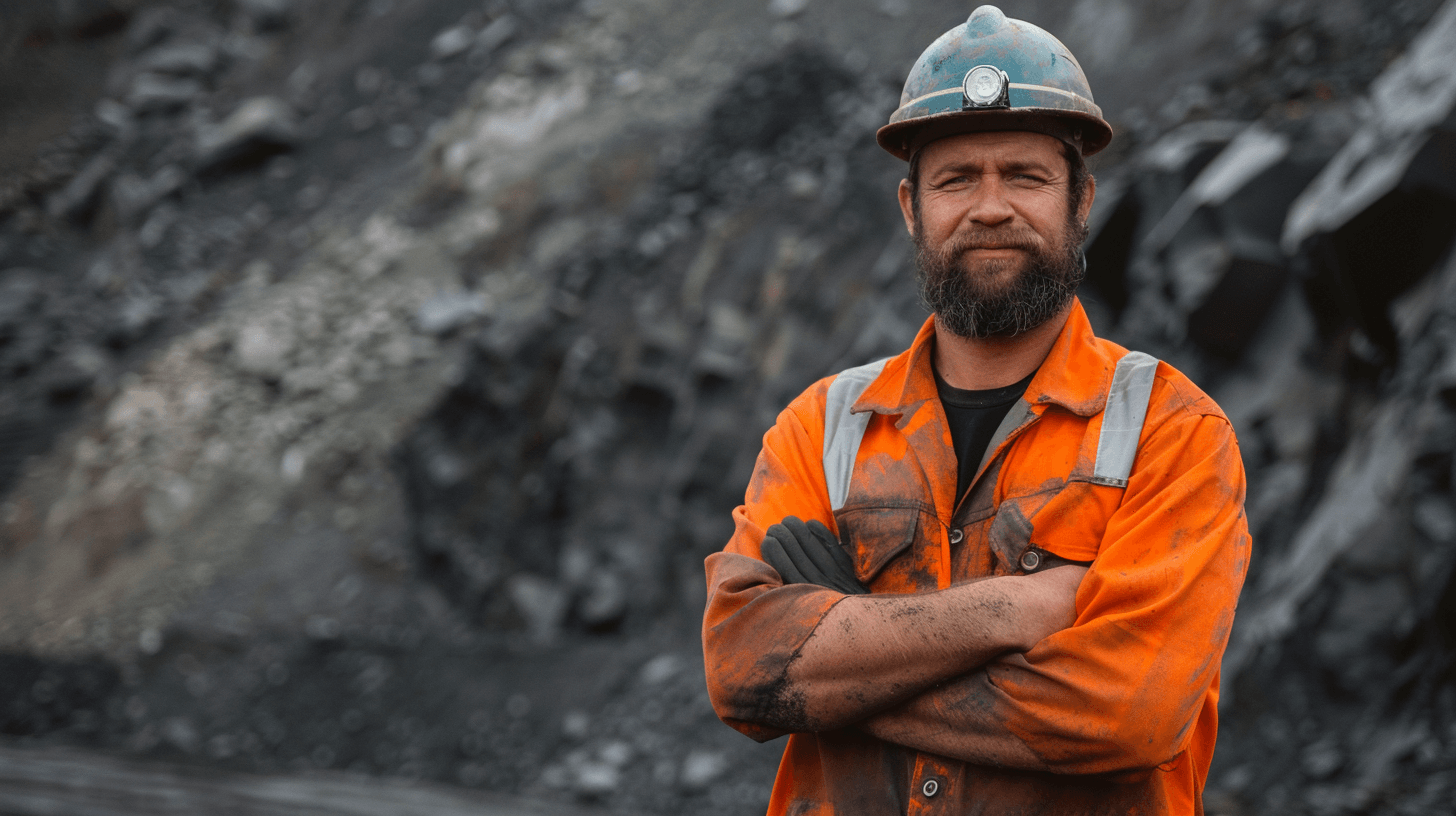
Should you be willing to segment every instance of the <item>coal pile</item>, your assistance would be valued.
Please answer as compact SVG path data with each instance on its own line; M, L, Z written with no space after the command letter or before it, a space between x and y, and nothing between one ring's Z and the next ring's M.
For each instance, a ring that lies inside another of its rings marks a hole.
M434 781L634 812L761 813L780 748L753 745L712 718L694 632L703 602L702 559L726 541L764 431L790 399L818 377L902 350L921 323L910 250L891 191L904 171L869 138L894 105L904 64L965 10L947 4L921 16L892 1L832 14L815 2L726 3L721 6L432 0L113 3L90 4L107 75L76 121L0 182L0 732L20 746L76 745L256 773L332 770ZM1456 49L1456 5L1405 1L1283 5L1246 15L1209 63L1178 62L1173 45L1120 85L1089 42L1093 87L1111 87L1116 152L1101 159L1083 299L1098 332L1166 359L1204 385L1234 421L1247 471L1255 558L1223 672L1224 728L1206 802L1212 813L1440 813L1456 796L1456 508L1451 499L1456 434L1455 85L1442 60ZM1116 14L1069 13L1105 36L1172 24L1159 6L1131 3ZM78 38L78 23L45 19L33 44ZM1128 89L1160 73L1180 78L1163 96Z

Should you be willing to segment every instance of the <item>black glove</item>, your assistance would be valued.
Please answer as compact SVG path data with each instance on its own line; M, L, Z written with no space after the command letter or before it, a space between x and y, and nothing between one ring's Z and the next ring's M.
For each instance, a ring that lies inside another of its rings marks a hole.
M794 516L788 516L780 523L772 525L767 531L761 547L763 560L776 570L786 584L803 583L815 584L846 594L868 594L869 590L857 579L853 561L831 531L817 519L806 523Z

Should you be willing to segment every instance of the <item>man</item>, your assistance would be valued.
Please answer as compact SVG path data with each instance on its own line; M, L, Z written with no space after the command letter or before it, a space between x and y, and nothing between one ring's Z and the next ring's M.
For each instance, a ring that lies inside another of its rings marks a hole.
M769 431L728 547L706 561L709 596L703 632L710 696L722 720L760 741L791 733L771 799L770 814L1011 813L1197 813L1215 741L1219 666L1249 555L1242 469L1231 427L1216 405L1174 368L1094 336L1074 292L1083 272L1080 244L1096 189L1081 160L1112 138L1074 57L1048 33L984 5L923 54L879 143L910 165L898 197L918 254L922 292L934 314L905 353L822 380L795 399Z

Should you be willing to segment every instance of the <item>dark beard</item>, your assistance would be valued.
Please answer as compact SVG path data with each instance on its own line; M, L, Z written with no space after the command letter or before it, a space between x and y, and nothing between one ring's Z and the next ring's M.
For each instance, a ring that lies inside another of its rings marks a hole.
M914 236L921 302L935 315L938 324L955 335L970 339L1013 337L1036 328L1061 312L1072 299L1085 274L1081 245L1086 229L1069 218L1063 245L1042 250L1031 240L1019 240L1001 230L980 230L951 239L941 248L928 247L918 224ZM996 259L973 264L960 259L968 249L984 245L1019 246L1029 254L1022 269L1012 281L998 287L987 283L1017 261Z

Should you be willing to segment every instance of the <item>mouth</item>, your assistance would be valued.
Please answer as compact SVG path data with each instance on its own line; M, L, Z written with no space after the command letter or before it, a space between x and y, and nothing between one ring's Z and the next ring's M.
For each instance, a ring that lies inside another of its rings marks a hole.
M973 254L993 254L1016 253L1025 253L1030 251L1028 248L1017 245L993 245L989 246L975 246L966 248L963 252L968 255Z

